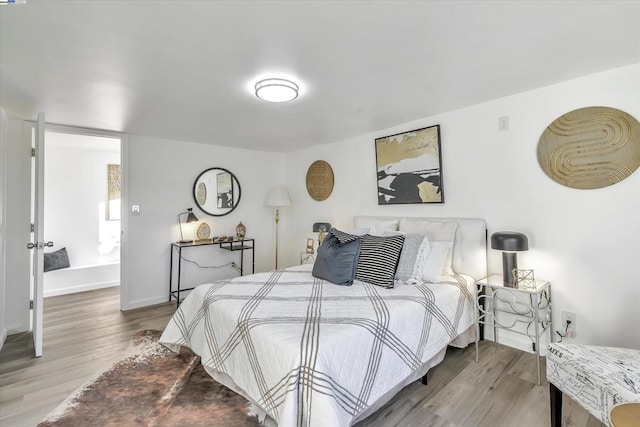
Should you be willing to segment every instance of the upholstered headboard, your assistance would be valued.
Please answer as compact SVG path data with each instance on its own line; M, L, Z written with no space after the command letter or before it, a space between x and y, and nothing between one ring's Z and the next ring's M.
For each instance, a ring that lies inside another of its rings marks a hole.
M413 217L371 216L356 216L354 219L354 227L358 227L358 222L362 220L389 220L396 219L400 220L405 219L440 222L457 222L458 226L456 232L452 258L453 271L468 274L477 280L487 276L487 233L485 220L472 218L447 218Z

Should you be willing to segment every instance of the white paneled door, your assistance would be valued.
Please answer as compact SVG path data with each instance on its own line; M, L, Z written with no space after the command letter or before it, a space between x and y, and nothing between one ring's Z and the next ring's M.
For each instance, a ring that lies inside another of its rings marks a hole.
M34 161L32 162L33 168L31 176L34 181L32 186L33 232L33 241L27 244L27 248L32 250L33 261L32 278L32 299L33 303L32 314L32 329L35 353L36 358L42 356L43 352L43 283L44 261L44 247L53 246L52 242L44 242L44 126L44 113L39 113L34 129L31 133Z

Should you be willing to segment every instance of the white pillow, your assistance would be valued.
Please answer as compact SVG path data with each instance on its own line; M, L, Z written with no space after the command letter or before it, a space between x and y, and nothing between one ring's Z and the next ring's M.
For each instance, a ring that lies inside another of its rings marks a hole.
M429 242L425 235L414 233L405 233L398 231L385 231L382 236L387 236L404 235L405 237L399 261L396 269L395 278L395 284L407 284L416 275L419 268L429 251Z
M441 275L449 275L453 274L452 265L452 252L458 223L454 221L437 221L414 219L402 219L399 224L399 230L408 233L416 233L425 235L431 244L438 242L447 242L451 244L448 246L449 252L445 255L445 259L443 262Z
M436 241L445 241L454 242L458 223L454 221L438 221L409 219L402 219L399 224L399 230L408 233L416 233L425 235L431 242Z
M354 217L354 228L372 228L373 232L368 233L371 234L376 233L376 235L382 235L383 232L388 231L397 231L398 229L399 219L377 219L362 217Z
M374 229L370 227L364 227L360 228L356 228L349 231L348 232L348 233L353 235L362 236L366 234L372 234L374 231Z
M447 256L451 253L452 243L450 242L436 241L438 242L429 242L430 249L424 252L423 258L417 263L412 277L407 283L414 284L422 282L437 283L441 282L442 276L448 273L443 273L444 265L447 260Z

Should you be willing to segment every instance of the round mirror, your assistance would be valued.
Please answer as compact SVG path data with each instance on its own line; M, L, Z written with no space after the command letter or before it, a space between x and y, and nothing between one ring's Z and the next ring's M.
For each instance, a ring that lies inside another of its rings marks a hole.
M223 168L211 168L202 172L196 179L194 183L193 192L194 199L198 207L207 214L214 216L222 216L228 214L236 208L240 200L241 195L241 191L239 183L236 177L230 172Z

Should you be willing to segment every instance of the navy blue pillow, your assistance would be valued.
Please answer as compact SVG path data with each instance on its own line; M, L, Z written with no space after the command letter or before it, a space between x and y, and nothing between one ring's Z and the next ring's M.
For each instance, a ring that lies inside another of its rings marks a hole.
M316 258L312 272L313 276L320 278L339 285L352 285L354 280L356 267L359 255L361 242L359 238L352 240L341 242L331 230L325 237L322 243L318 249Z

